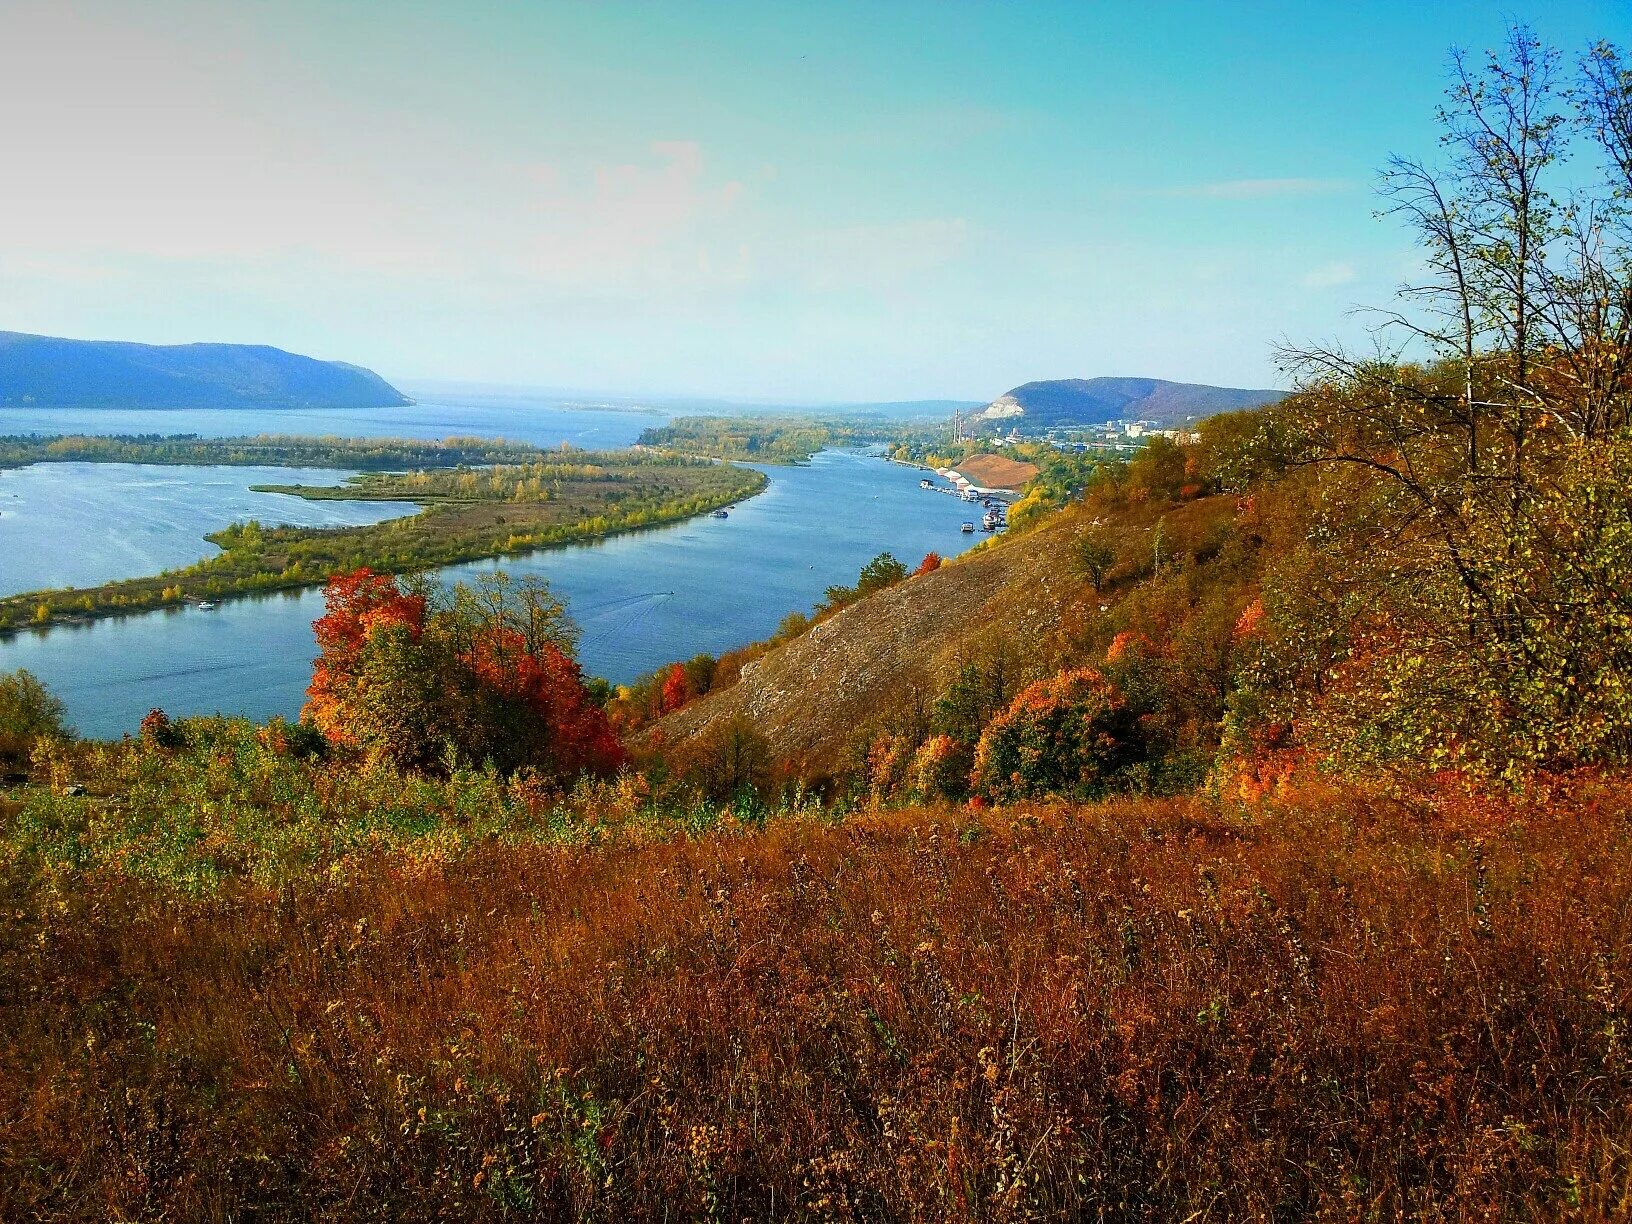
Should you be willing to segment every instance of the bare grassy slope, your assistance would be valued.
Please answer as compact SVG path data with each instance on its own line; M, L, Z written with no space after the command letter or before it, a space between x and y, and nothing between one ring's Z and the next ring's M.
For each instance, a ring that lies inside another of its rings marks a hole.
M720 720L744 715L768 738L777 757L808 776L831 770L865 734L914 693L939 693L961 661L985 656L1001 641L1022 674L1036 677L1077 661L1086 640L1103 637L1090 629L1102 606L1113 604L1144 575L1154 542L1159 540L1165 561L1192 564L1211 555L1234 512L1234 498L1212 497L1186 503L1136 503L1113 511L1077 505L1058 512L1026 534L1002 538L937 570L876 593L744 667L741 681L660 720L648 734L678 749ZM1112 547L1116 560L1106 576L1104 592L1095 592L1080 572L1075 557L1077 541L1090 530Z
M772 741L778 756L811 772L823 772L840 760L861 729L875 722L917 682L942 680L961 658L989 644L998 634L1033 643L1051 640L1070 601L1082 592L1069 562L1070 548L1086 521L1078 514L1060 516L1027 535L998 541L936 571L906 581L863 600L744 668L742 679L730 689L713 694L658 722L656 730L669 744L682 745L716 720L744 714Z
M744 714L775 744L778 755L815 772L831 767L842 755L857 729L877 719L889 701L900 700L914 682L939 674L998 621L1008 621L1015 631L1040 637L1056 625L1060 608L1058 586L1063 580L1053 560L1060 546L1060 530L1048 530L1014 541L1012 546L990 548L866 598L745 668L741 680L730 689L712 695L659 722L658 730L670 743L683 743L716 720Z

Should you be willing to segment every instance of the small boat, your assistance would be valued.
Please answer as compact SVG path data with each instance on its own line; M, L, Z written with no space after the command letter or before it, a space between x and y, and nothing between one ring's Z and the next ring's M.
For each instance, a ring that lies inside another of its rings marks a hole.
M928 478L920 480L920 487L924 489L931 489L934 487L932 482Z
M961 531L964 533L974 533L975 529L975 524L970 521L964 521L961 526Z
M718 509L713 511L711 517L718 519L725 519L729 517L728 511L724 509Z
M214 610L219 606L217 601L211 600L201 600L195 606L200 610Z

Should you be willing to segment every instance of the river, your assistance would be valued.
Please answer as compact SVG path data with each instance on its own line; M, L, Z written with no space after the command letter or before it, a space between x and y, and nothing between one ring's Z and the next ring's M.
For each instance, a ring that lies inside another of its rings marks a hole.
M764 467L771 484L722 519L706 517L613 539L441 570L447 580L494 568L546 577L583 628L580 658L588 672L622 683L674 659L721 651L767 636L789 611L810 609L829 585L852 582L864 562L886 549L911 566L930 550L953 556L979 539L959 530L971 511L955 499L920 490L918 471L863 454L832 450L799 467ZM263 718L298 713L315 649L309 625L322 609L321 593L309 591L225 602L213 611L186 607L0 638L0 672L26 666L67 702L71 722L81 734L106 738L132 730L149 708L160 707L175 716L219 711ZM610 421L576 420L571 427L629 432L641 417L605 412ZM180 518L177 537L190 540L195 558L209 548L191 532L223 525L194 518ZM547 418L503 431L507 437L539 439L563 427ZM26 551L0 539L0 576L9 573ZM72 551L111 548L88 522ZM199 469L149 467L156 480L187 479ZM103 425L101 432L164 432L149 423ZM445 433L483 432L456 419ZM123 524L110 520L100 531L117 537Z
M157 465L73 462L37 464L18 469L0 469L0 596L61 586L93 586L122 578L151 576L220 552L202 537L231 523L250 520L314 527L371 524L415 512L412 505L350 501L313 501L291 495L253 492L254 484L340 485L352 473L330 469L267 467Z
M223 437L261 434L438 439L450 436L501 438L548 447L566 443L582 449L616 449L632 444L643 429L665 422L672 414L658 407L619 406L615 411L569 399L485 392L436 393L409 405L370 409L209 410L205 409L148 410L0 408L0 434L149 434Z

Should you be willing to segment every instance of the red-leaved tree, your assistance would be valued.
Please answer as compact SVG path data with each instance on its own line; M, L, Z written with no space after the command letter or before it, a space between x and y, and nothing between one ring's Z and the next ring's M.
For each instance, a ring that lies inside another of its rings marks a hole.
M660 697L660 713L666 714L677 710L684 706L691 697L690 688L684 666L676 662L671 668L665 680Z
M436 600L428 588L405 587L397 578L362 570L333 578L325 588L326 613L314 623L319 649L305 714L332 745L411 769L434 769L451 763L490 764L506 773L529 767L553 778L612 773L624 763L624 752L603 710L591 697L572 653L572 630L560 607L541 583L515 586L498 574Z

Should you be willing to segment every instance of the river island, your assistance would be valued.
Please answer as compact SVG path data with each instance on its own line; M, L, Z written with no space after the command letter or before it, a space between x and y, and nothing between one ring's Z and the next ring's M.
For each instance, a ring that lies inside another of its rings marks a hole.
M294 438L217 439L130 437L118 439L0 438L0 466L67 460L88 461L332 467L362 471L340 486L263 485L254 490L321 500L401 502L416 512L376 524L341 527L304 527L237 522L205 537L222 551L186 567L97 585L28 592L0 599L0 632L323 584L330 576L365 566L380 572L402 573L589 540L674 522L725 508L764 489L767 478L755 469L648 447L600 453L463 438L434 442L382 439Z

